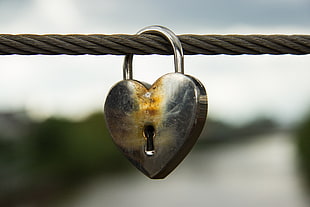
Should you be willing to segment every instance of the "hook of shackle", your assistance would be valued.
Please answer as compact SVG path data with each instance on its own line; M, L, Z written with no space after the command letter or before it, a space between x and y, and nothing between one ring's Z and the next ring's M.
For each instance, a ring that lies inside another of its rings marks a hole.
M182 45L180 41L176 35L169 29L165 27L157 25L153 25L155 26L149 26L144 28L137 32L138 35L145 33L154 34L158 34L166 38L171 44L173 48L174 54L174 58L175 72L184 74L184 57ZM133 77L132 72L132 68L133 54L127 54L125 57L123 67L123 79L125 80L132 79Z

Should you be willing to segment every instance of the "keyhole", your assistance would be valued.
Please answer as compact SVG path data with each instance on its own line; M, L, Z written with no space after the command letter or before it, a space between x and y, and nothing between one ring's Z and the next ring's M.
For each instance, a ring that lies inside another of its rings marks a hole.
M146 138L146 142L145 151L146 155L151 156L153 156L155 152L154 148L154 144L153 139L155 136L155 128L151 125L146 125L144 128L143 132L143 136Z

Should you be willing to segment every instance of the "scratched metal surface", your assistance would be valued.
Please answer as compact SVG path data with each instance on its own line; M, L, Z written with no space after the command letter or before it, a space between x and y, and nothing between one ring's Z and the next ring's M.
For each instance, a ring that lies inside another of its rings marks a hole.
M197 80L192 77L177 73L169 73L158 79L152 86L133 80L127 80L117 83L111 90L108 95L104 108L106 121L111 134L115 143L130 161L140 170L146 175L152 178L162 178L168 175L184 158L195 143L204 125L207 111L207 97L204 87ZM154 149L152 155L147 153L147 139L144 132L146 126L153 126L155 135L152 140Z

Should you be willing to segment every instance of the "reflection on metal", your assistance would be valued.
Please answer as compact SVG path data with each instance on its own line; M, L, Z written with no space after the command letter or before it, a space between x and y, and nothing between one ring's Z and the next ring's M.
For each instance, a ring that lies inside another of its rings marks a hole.
M174 54L175 72L181 73L184 74L184 56L183 52L182 45L177 36L170 30L164 27L160 26L151 26L143 28L136 34L150 33L163 35L171 44L173 48ZM125 56L125 60L123 66L123 76L124 80L132 79L133 78L132 71L132 65L133 55L129 54Z
M169 29L158 26L142 29L140 34L144 32L155 32L163 35L172 43L175 53L175 73L170 73L161 77L151 86L132 79L132 55L127 55L124 64L124 80L116 84L109 92L104 108L106 122L115 143L128 159L140 170L146 175L151 178L164 178L180 163L192 148L200 134L205 122L208 102L206 92L202 84L196 79L188 75L184 75L183 62L183 51L178 39Z

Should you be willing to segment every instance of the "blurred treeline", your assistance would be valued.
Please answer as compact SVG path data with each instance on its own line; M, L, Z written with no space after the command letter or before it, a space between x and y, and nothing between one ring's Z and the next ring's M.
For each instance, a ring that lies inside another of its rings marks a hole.
M41 122L35 122L29 119L24 113L10 114L9 113L0 115L0 206L13 206L22 205L33 201L37 203L41 200L44 203L53 196L59 194L63 194L89 178L98 174L106 174L118 172L124 172L129 165L126 161L114 146L106 129L102 113L95 114L82 121L73 121L56 118L51 118Z
M310 114L308 114L308 115L302 123L297 129L297 151L299 166L301 170L299 171L303 174L304 182L309 191L310 189Z
M112 175L119 173L130 173L134 168L121 154L114 145L110 136L105 126L104 118L102 113L96 113L80 121L74 121L61 118L50 118L40 122L31 120L24 112L19 113L4 113L0 114L0 206L16 206L28 203L33 204L30 206L41 206L49 200L65 194L89 179L98 176L104 176L108 178ZM204 150L208 146L215 144L220 144L243 139L262 133L268 133L278 130L277 125L269 119L264 118L258 119L243 126L236 127L217 121L208 118L206 128L203 132L194 150ZM307 169L310 173L309 156L309 139L303 138L300 142L301 154L306 157L303 161L307 163ZM301 133L300 137L307 137L310 133L309 131L310 121L308 121L308 127Z

